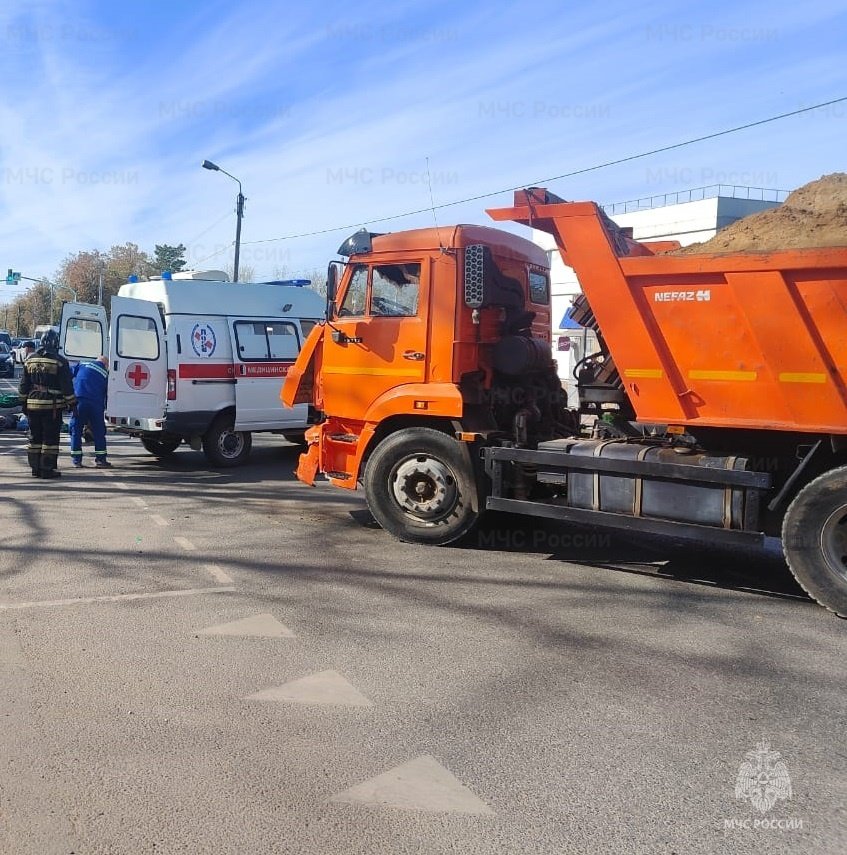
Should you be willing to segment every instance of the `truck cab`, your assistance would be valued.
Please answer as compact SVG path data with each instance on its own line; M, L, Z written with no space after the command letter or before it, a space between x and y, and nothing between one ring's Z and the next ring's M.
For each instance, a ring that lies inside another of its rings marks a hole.
M480 226L460 225L383 235L360 232L345 241L338 252L348 260L331 265L329 277L330 305L327 323L314 332L285 385L283 401L290 404L310 398L324 419L309 435L309 454L301 461L300 476L321 471L337 486L353 489L363 480L371 509L383 527L402 537L440 543L458 537L471 526L479 505L479 446L502 439L524 445L561 435L568 417L550 346L550 291L547 255L533 243L509 233ZM386 469L391 500L385 503L374 496L374 490L386 491L382 471Z

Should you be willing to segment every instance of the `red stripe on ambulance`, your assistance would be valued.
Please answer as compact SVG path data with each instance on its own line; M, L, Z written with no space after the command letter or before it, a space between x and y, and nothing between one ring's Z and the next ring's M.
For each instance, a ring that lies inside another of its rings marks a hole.
M235 366L232 364L225 364L205 363L199 364L196 363L192 364L179 364L179 379L229 379L235 377Z
M179 364L179 379L230 379L241 376L246 377L286 377L293 362L263 362L259 363L232 364L210 363Z
M286 376L293 362L280 362L278 363L261 363L243 364L239 366L239 376L256 377L282 377Z

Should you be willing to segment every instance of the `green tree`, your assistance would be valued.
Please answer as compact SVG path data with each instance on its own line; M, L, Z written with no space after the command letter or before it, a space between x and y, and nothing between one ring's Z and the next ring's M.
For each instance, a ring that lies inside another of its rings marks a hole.
M186 265L186 261L184 255L186 251L186 247L181 243L176 246L164 244L165 245L155 245L155 255L153 260L153 264L159 273L166 271L178 272L184 269Z

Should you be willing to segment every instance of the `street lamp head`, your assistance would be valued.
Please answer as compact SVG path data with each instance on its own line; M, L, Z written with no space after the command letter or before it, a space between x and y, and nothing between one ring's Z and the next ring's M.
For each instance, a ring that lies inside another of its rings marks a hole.
M208 160L204 160L202 164L202 168L215 171L220 171L220 167L214 163Z

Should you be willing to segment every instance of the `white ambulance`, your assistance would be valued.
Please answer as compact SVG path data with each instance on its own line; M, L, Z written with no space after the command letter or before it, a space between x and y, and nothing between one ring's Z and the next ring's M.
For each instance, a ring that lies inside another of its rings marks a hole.
M139 437L145 448L160 459L173 453L183 441L198 451L202 447L212 465L228 467L244 463L250 454L253 431L267 431L281 434L292 441L300 441L310 416L307 404L287 408L280 402L280 388L310 329L324 317L325 300L303 280L259 284L229 283L219 271L166 274L155 280L128 282L112 300L110 326L103 307L77 303L64 303L60 327L61 352L72 362L109 354L107 421L115 430Z

